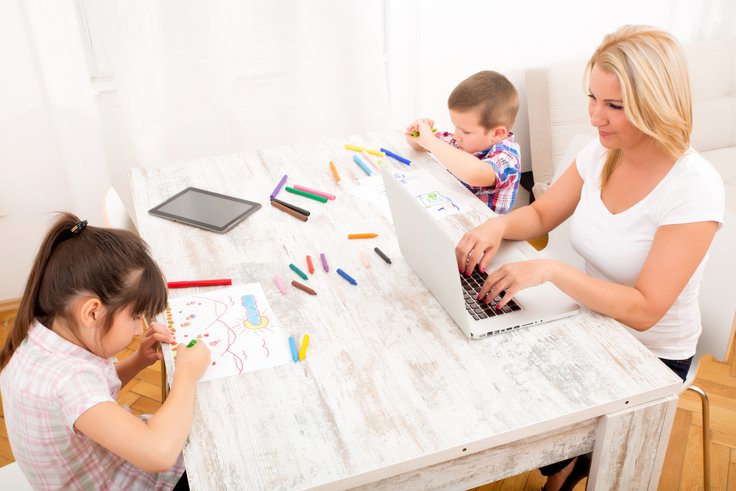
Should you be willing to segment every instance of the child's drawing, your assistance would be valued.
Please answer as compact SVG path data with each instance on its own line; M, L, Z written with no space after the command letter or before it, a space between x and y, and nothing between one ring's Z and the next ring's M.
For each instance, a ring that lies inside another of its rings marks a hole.
M253 283L200 294L171 299L166 310L166 322L176 339L177 343L187 344L193 339L207 344L211 352L211 363L201 380L209 380L253 371L282 364L289 360L289 352L288 343L268 303L260 283Z

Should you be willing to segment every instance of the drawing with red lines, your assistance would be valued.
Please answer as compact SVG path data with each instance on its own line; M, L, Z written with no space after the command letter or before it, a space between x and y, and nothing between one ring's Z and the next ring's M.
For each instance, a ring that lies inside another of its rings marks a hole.
M245 373L286 363L290 359L288 343L284 334L268 303L260 283L251 283L199 294L170 299L165 313L167 325L175 337L177 343L188 344L192 339L206 343L211 352L211 362L201 381Z

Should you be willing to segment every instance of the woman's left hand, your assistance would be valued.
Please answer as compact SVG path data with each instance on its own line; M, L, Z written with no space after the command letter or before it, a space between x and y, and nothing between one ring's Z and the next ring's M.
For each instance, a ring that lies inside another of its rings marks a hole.
M498 304L498 308L502 308L520 291L526 288L539 285L550 280L551 270L555 261L547 259L532 260L509 263L489 273L484 285L479 292L478 299L484 299L487 303L502 291L506 292Z
M143 363L148 366L163 358L162 354L159 347L159 343L170 344L175 344L175 338L168 329L162 325L154 322L150 326L148 330L141 336L139 347L136 354Z

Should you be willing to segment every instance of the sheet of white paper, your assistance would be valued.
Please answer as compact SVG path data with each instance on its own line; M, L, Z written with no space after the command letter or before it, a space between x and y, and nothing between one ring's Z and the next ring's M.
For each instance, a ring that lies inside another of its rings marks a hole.
M415 171L393 171L392 174L403 183L424 207L437 219L446 216L466 212L472 207L471 202L476 198L472 195L461 194L450 190L440 182L427 170L419 170ZM374 174L373 176L358 179L358 184L347 191L355 196L376 205L387 218L392 222L390 210L386 196L385 189L382 177Z
M245 373L286 363L291 358L287 339L268 302L260 283L251 283L188 296L170 299L165 314L165 322L174 335L177 343L188 344L192 339L206 343L211 352L211 362L201 381Z

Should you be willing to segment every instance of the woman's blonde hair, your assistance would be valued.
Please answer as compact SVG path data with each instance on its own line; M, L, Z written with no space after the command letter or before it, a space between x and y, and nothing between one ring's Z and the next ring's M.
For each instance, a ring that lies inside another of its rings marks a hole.
M675 159L680 157L689 149L692 124L692 105L689 79L686 61L682 47L672 35L660 29L648 26L627 25L606 36L588 62L586 69L586 87L589 82L590 74L595 65L603 71L614 74L620 83L625 114L634 126L645 134L653 138L656 143L666 154ZM621 157L621 149L609 149L605 165L601 174L601 185L605 185Z

